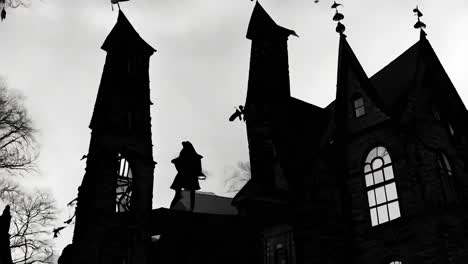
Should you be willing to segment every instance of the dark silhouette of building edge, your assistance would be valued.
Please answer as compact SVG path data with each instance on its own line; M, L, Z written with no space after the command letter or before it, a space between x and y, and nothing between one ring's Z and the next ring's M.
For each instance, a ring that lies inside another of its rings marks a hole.
M277 25L257 1L246 34L252 42L247 96L243 113L246 122L252 178L232 200L240 214L231 216L151 208L154 165L152 155L148 66L149 58L154 51L136 32L120 10L116 24L102 47L108 53L90 127L92 131L86 170L79 192L73 243L65 248L58 263L366 263L468 263L467 204L467 110L422 30L419 41L369 79L342 31L338 29L339 47L336 99L323 109L290 96L287 41L293 31ZM130 200L123 205L130 209L116 212L116 180L123 160L129 164L132 175ZM381 203L370 198L380 190L384 190L385 200ZM376 166L380 162L386 162L383 167Z
M10 237L9 232L11 221L10 207L7 205L4 209L2 215L0 215L0 264L11 264L13 263L10 250Z

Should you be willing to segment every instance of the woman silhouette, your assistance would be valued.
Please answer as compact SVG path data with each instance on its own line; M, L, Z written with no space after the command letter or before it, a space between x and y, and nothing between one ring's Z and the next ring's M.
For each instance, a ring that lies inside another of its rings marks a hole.
M170 188L175 190L175 195L171 203L170 208L173 208L181 198L182 189L190 191L190 209L192 212L194 208L195 198L195 191L200 189L198 179L204 179L207 177L202 173L201 160L203 157L196 152L192 144L188 141L184 141L182 144L183 148L180 153L179 156L171 161L175 166L178 172Z

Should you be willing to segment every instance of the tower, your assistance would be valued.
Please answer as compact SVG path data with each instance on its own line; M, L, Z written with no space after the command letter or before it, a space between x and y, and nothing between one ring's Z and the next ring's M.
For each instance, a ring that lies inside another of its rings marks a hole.
M248 187L239 193L233 201L238 204L248 200L256 199L260 194L253 191L259 187L266 188L270 190L280 190L284 191L289 187L283 172L284 161L279 158L279 149L283 147L281 139L282 127L281 119L285 117L285 108L290 97L287 42L288 38L291 34L295 35L294 31L282 27L276 24L257 1L253 11L247 32L247 38L252 40L248 88L245 106L245 115L247 130L247 136L249 144L249 152L252 174L252 180L248 182Z
M67 258L70 263L148 263L150 236L149 230L152 201L154 163L152 152L149 77L149 58L156 51L140 37L120 9L117 22L101 47L107 54L101 81L90 125L91 137L85 172L82 183L79 188L75 230L72 244L67 251L71 252Z

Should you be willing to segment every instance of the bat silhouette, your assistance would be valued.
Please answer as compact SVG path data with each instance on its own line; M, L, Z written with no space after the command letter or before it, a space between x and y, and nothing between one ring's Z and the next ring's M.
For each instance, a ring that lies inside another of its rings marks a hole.
M239 106L233 114L229 117L229 121L231 122L235 120L237 117L241 121L243 120L242 116L244 115L244 109L242 105L239 105ZM245 122L245 117L244 120Z
M53 229L54 236L52 237L57 238L59 233L60 233L60 231L64 229L66 226L61 226L63 227L60 227Z

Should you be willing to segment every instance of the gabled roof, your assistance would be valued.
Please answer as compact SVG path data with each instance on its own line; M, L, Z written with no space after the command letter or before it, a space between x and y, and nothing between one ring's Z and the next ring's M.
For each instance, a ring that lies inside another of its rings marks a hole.
M256 39L267 39L286 38L290 35L294 35L297 36L294 31L277 25L260 4L257 0L249 24L246 37L251 40Z
M382 98L380 97L375 88L369 80L364 70L356 56L354 52L347 41L345 35L341 34L340 37L339 63L338 70L337 85L337 89L348 89L347 77L344 71L351 70L356 76L358 78L362 88L366 94L373 102L378 108L382 108L383 104ZM337 90L337 98L339 92L341 92ZM350 67L346 70L345 67Z
M107 52L116 51L124 53L141 53L145 54L150 55L156 51L156 50L143 40L133 27L122 11L119 8L119 12L116 24L115 25L109 35L108 35L101 48Z
M424 77L433 81L438 80L438 87L444 87L445 91L438 91L439 94L445 94L450 93L451 98L449 101L453 102L458 101L457 104L464 106L462 101L444 69L431 45L427 39L424 31L421 31L420 40L402 54L381 70L371 77L371 82L377 90L384 103L386 111L391 115L396 116L400 115L408 104L408 97L411 91L416 88L416 79L418 72L423 70L423 64L432 74Z
M370 78L371 82L376 89L384 104L384 108L391 115L402 110L402 108L406 105L404 101L406 99L408 92L414 85L417 70L418 56L420 51L421 41L419 41Z

